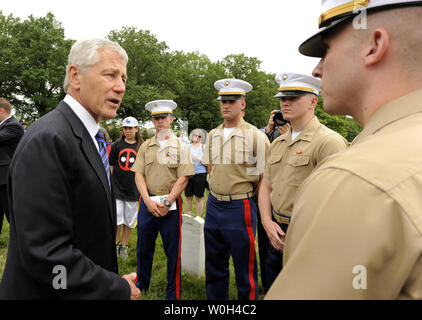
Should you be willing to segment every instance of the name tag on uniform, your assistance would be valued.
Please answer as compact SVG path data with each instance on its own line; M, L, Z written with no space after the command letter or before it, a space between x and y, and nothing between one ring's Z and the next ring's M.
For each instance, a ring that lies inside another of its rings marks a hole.
M164 203L164 201L168 196L169 195L164 195L162 196L154 196L150 197L153 201L161 203ZM172 211L177 209L176 202L175 200L171 205L169 209L169 211Z

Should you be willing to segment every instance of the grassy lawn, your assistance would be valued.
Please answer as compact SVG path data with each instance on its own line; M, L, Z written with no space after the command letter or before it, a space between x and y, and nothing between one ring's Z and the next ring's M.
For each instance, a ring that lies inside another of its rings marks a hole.
M165 300L165 291L167 283L167 268L166 259L160 234L157 239L153 265L152 276L148 293L141 297L142 300ZM182 300L206 300L205 283L205 277L198 278L187 273L182 270ZM123 260L119 257L118 259L120 275L136 272L137 263L136 254L136 239L137 241L136 229L133 229L129 243L129 259ZM2 278L7 254L7 250L9 231L9 225L4 218L3 229L0 238L0 279ZM230 258L230 274L229 299L237 300L237 291L235 281L233 265ZM183 195L183 207L185 210L185 199ZM205 201L208 195L207 190L203 201ZM202 216L205 217L205 205ZM192 212L195 212L195 199L194 206ZM259 288L261 288L261 283L259 278ZM257 244L256 249L257 252Z
M0 237L0 280L2 277L3 273L7 256L7 252L9 232L9 225L5 217L4 218L2 231Z

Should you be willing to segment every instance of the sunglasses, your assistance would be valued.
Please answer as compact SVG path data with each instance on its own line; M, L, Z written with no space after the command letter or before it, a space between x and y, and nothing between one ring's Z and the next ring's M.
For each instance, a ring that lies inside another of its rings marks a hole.
M202 138L202 136L200 135L193 135L193 137L197 137Z

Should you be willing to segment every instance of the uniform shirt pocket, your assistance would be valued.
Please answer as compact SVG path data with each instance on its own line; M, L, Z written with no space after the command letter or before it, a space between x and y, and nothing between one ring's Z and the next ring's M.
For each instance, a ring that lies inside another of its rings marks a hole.
M169 162L167 165L167 167L172 169L180 167L179 166L179 164L177 163L173 163Z
M289 158L287 164L288 162L288 169L290 172L287 179L287 183L291 185L298 186L307 178L311 172L312 168L310 164L310 156L306 155L296 155Z
M274 153L269 156L268 163L269 168L270 172L270 175L272 178L277 176L277 173L282 169L280 166L282 158L282 154L280 153Z
M167 161L167 166L170 168L177 168L179 164L179 155L178 148L176 147L168 147L165 153L165 154Z
M270 165L274 165L279 162L280 162L282 158L282 154L271 154L269 158L269 161Z
M243 151L245 156L245 158L243 164L248 167L252 166L252 167L256 166L256 157L254 157L254 153L252 148L248 146L246 146Z
M175 165L175 167L177 167L179 162L178 155L178 151L176 147L167 147L158 151L158 164L166 166Z
M153 154L146 154L145 157L145 166L152 164L154 162L155 158Z

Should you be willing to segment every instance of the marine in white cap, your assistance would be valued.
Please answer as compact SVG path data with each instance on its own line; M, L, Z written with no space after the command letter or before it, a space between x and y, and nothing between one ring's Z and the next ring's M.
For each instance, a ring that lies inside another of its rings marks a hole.
M206 259L206 287L208 299L228 299L229 269L229 258L231 253L234 262L238 295L238 299L258 299L257 262L255 251L256 217L256 204L253 197L265 167L266 155L269 145L267 137L255 127L243 120L243 113L246 107L245 95L252 89L252 85L245 81L237 79L223 79L215 82L215 87L218 91L218 97L223 123L208 134L203 159L203 163L208 165L210 193L207 201L205 226L204 230Z
M217 100L224 101L235 101L245 97L246 93L250 92L252 89L252 85L244 80L236 79L223 79L215 82L214 86L218 91L218 96Z
M149 289L156 238L160 231L167 258L167 280L166 299L180 299L181 293L181 241L182 205L181 194L185 188L189 177L195 174L193 164L188 146L180 142L170 128L174 118L172 114L177 105L173 100L155 100L146 104L145 108L151 112L152 120L156 130L156 135L143 143L132 168L135 173L135 181L141 196L138 220L137 256L138 260L137 277L136 285L139 289L147 291Z
M267 294L266 299L422 299L422 146L421 142L422 122L422 31L420 20L422 13L422 1L390 1L382 0L360 1L332 0L323 2L323 12L320 19L320 32L300 45L301 53L322 58L312 74L320 78L325 109L331 113L351 115L363 126L363 130L346 152L332 156L314 171L298 191L285 244L284 268ZM366 28L357 28L356 19L363 19L366 14ZM354 10L354 4L358 4L364 9Z
M285 73L281 74L278 74L275 79L280 85L278 92L274 97L293 96L300 96L306 93L313 93L318 96L320 90L319 85L320 80L307 75L291 73ZM270 115L269 121L267 125L263 130L266 134L272 143L276 138L290 130L290 121L284 119L281 110L282 105L280 102L280 110L273 110ZM307 83L305 88L303 85L305 81Z
M151 114L152 118L157 118L170 116L172 119L173 110L176 109L177 105L173 100L157 100L149 102L145 105L146 110L148 110Z
M290 122L292 128L272 142L269 151L269 156L259 194L259 208L262 223L270 241L265 266L268 289L283 267L283 256L284 240L292 215L294 199L299 186L324 159L333 154L347 150L348 142L342 136L320 123L314 113L320 90L320 80L309 75L290 72L285 72L276 76L276 81L281 84L275 97L280 98L280 108L285 120Z

